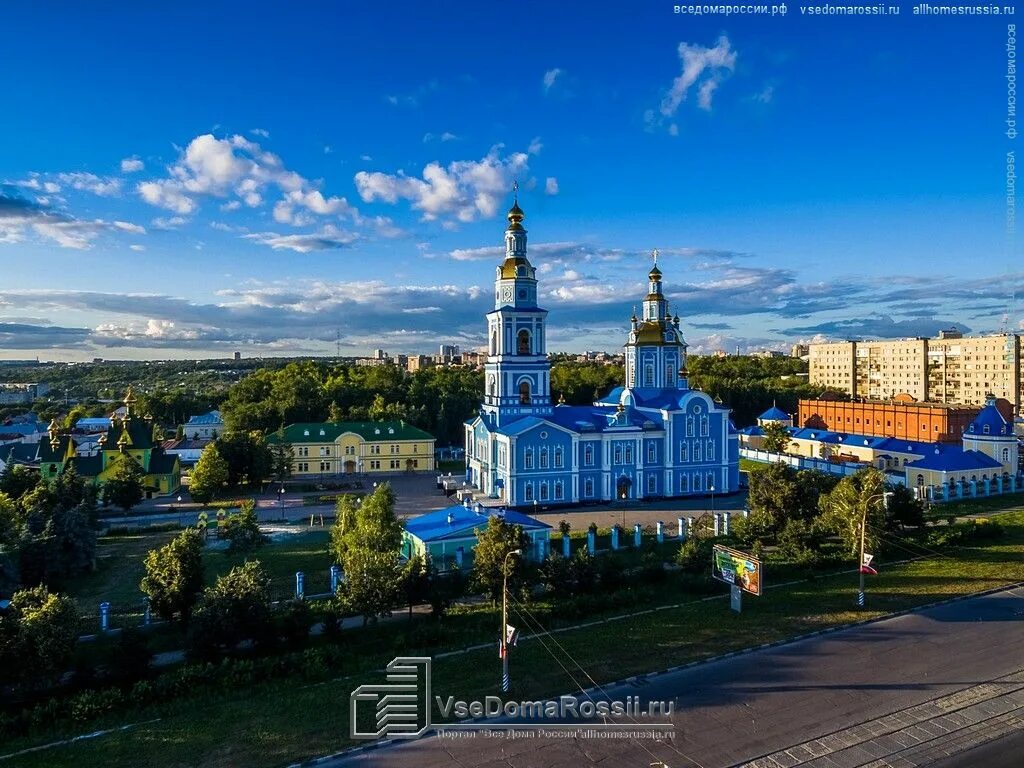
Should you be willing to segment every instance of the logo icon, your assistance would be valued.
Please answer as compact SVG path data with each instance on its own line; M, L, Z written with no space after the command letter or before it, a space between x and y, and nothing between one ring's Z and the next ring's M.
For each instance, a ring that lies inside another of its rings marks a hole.
M350 695L350 733L352 738L362 740L386 737L408 739L421 737L430 726L431 657L400 657L392 660L387 666L387 683L359 685ZM361 731L358 724L360 714L372 718L376 731Z

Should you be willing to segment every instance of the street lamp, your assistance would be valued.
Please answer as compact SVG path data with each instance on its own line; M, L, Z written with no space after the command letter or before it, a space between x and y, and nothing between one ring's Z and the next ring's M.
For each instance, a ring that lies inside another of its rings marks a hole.
M181 527L182 519L181 506L182 500L182 496L178 494L177 499L178 507L178 511L179 521L178 519L179 528Z
M285 490L283 484L282 484L278 491L280 518L283 523L284 520L284 498Z
M714 519L715 511L714 494L715 490L714 479L712 479L709 484L709 488L711 495L711 508L712 516Z
M622 510L622 528L623 532L625 531L626 519L626 493L624 490L621 492Z
M884 492L869 498L865 504L861 522L860 531L861 535L860 540L859 581L859 588L857 600L858 607L865 608L865 553L866 531L866 522L868 510L873 502L877 499L881 497L886 512L888 508L888 498L893 495L893 492Z
M507 615L507 611L508 591L507 587L508 571L508 558L514 555L522 555L522 549L516 549L507 553L503 561L503 586L502 621L500 639L500 645L502 661L502 692L508 692L510 685L508 650Z

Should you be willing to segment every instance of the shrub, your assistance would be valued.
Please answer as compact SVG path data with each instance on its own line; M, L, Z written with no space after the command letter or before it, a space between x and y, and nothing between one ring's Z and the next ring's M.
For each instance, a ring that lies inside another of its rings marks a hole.
M675 562L685 573L696 574L704 574L710 570L713 546L709 540L690 537L680 547L675 556Z
M69 709L72 719L80 722L93 719L114 710L124 702L124 697L121 691L116 688L105 688L107 689L85 691L72 697L69 703Z
M278 606L278 610L275 618L278 634L289 649L296 649L304 647L308 644L310 628L313 623L313 612L309 604L302 600L289 600Z

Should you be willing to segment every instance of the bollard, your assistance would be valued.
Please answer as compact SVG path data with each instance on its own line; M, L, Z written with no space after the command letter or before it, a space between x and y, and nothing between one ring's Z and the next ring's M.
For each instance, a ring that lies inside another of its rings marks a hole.
M659 544L664 542L664 521L658 521L656 527L656 539Z
M456 567L461 570L463 567L464 551L464 547L459 546L456 550L455 559Z
M617 525L612 527L611 532L611 548L613 551L618 550L619 546L619 528Z
M564 558L569 558L571 554L571 538L567 535L563 535L562 540L562 553Z
M636 523L634 526L634 547L639 549L641 547L642 539L642 528L640 523Z
M748 507L744 507L742 514L744 519L749 519L750 514L750 510Z
M144 604L144 610L143 625L148 627L151 623L151 602L149 597L145 597L143 600Z
M730 535L730 518L731 516L729 512L722 512L722 533L725 537Z
M713 524L714 536L717 537L721 535L721 517L720 513L715 512L713 516Z
M682 517L677 517L678 533L678 537L681 542L686 540L688 530L687 526L686 519Z
M295 583L295 598L298 600L304 600L304 573L301 571L297 571L295 575L296 580Z
M595 553L596 549L596 541L595 532L592 530L588 530L587 539L587 546L588 552L592 557Z
M330 569L330 587L332 594L337 592L340 581L340 567L337 565L332 565Z
M695 536L697 532L696 531L696 517L687 517L687 536Z
M101 602L99 606L100 612L100 628L102 632L107 632L109 629L109 622L110 602Z

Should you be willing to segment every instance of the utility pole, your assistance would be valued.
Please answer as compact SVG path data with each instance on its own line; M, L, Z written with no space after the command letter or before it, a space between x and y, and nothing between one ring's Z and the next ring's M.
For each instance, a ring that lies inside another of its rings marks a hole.
M865 505L861 523L860 555L858 568L859 576L859 588L857 601L858 607L865 608L865 554L866 532L866 522L868 510L876 498L882 498L883 506L887 511L888 497L892 495L892 492L883 492L882 494L871 497Z
M502 660L502 681L501 688L503 692L508 692L510 687L508 635L507 627L508 609L508 590L507 586L508 574L508 558L514 555L522 555L522 550L516 549L507 553L503 561L502 621L500 639L500 648Z

